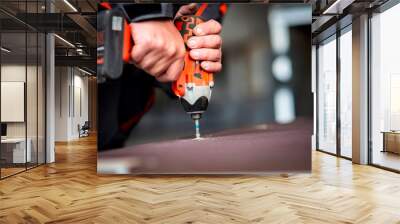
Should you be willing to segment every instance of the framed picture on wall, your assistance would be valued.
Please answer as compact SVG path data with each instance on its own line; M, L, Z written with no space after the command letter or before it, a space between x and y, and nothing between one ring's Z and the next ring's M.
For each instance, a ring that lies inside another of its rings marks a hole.
M1 122L24 122L24 114L25 110L24 106L25 98L25 82L19 82L1 82Z

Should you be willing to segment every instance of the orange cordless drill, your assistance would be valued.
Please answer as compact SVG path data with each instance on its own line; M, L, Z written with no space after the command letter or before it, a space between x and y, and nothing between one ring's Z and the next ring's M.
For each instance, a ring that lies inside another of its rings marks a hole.
M106 78L113 79L119 78L122 75L124 63L129 63L133 41L131 35L131 29L127 21L123 12L118 8L111 8L110 3L100 3L99 7L105 10L98 11L97 20L97 70L98 82L104 82Z
M185 111L190 114L195 123L196 134L196 138L200 138L199 120L203 112L207 109L214 83L212 73L207 72L201 68L199 61L195 61L190 57L188 48L186 44L188 40L193 34L193 30L196 25L202 23L203 21L200 17L195 15L196 16L183 16L175 20L175 24L182 36L187 50L186 52L185 59L184 68L179 77L172 85L173 92L180 98L180 101Z
M187 49L184 60L184 67L178 79L172 83L172 89L176 96L178 96L184 109L191 117L195 122L196 138L200 138L199 125L199 120L202 114L207 108L211 95L211 91L214 85L213 78L213 74L205 71L201 68L199 61L194 61L189 54L189 49L186 44L188 40L193 34L193 30L196 25L204 21L197 14L192 16L183 16L175 20L175 25L181 34ZM97 62L98 78L99 82L103 81L107 78L116 79L121 76L123 69L123 64L129 62L130 58L130 54L133 44L130 27L124 17L123 13L118 9L113 9L109 4L103 3L102 6L107 9L98 14L98 33Z

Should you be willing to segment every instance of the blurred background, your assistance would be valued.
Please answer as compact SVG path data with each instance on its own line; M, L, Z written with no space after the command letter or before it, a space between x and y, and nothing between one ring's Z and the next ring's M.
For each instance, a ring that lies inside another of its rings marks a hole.
M262 123L279 123L284 124L293 122L302 117L312 118L313 109L312 104L313 100L311 90L311 6L304 4L267 5L257 4L230 4L228 10L222 22L223 30L222 34L223 44L223 70L214 76L216 85L213 90L210 105L200 121L201 131L203 135L227 129L251 126ZM169 98L162 90L156 89L156 102L153 107L142 119L139 124L131 133L125 145L131 145L170 139L185 138L194 136L194 127L192 119L184 111L178 100Z

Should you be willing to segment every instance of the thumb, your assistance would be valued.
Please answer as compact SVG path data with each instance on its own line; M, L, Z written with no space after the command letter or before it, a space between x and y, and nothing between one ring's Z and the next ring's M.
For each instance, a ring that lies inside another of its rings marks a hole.
M191 15L195 14L195 13L197 9L197 4L195 3L191 3L180 7L177 13L176 14L174 19L175 19L182 16L187 15Z

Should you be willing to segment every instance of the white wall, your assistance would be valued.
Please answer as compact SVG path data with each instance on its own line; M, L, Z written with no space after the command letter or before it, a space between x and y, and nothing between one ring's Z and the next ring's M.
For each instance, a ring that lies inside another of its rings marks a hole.
M14 81L25 82L26 69L25 64L23 65L13 64L10 64L6 65L2 65L1 68L1 81ZM7 123L7 137L25 137L25 122L10 122L12 123ZM1 108L1 110L5 110L7 108Z
M14 110L19 110L18 112L25 114L25 111L27 117L21 122L6 122L7 126L7 137L12 138L23 138L27 136L31 143L30 147L32 152L32 161L35 162L37 157L40 163L44 163L44 158L45 142L44 138L45 132L44 128L45 124L44 111L44 102L45 98L44 94L45 90L43 89L44 85L44 76L41 66L31 65L25 66L25 64L3 64L1 67L2 82L24 82L26 87L26 107L24 102L22 108L14 108ZM7 111L12 109L3 105L2 112L16 113L18 111ZM1 96L7 98L7 94Z
M14 64L3 64L1 67L1 81L4 82L22 82L26 83L25 76L26 72L25 70L26 68L24 63L24 65ZM25 127L24 122L11 122L13 123L8 123L7 132L9 133L7 133L9 137L24 137L25 135ZM28 72L34 68L32 66L28 66ZM7 108L2 108L0 109L4 112L3 110L7 110ZM23 112L24 114L24 108L22 108Z
M10 81L11 82L15 81L20 82L26 82L25 78L26 74L26 69L27 69L28 75L32 74L34 72L36 75L36 67L32 66L27 66L27 68L23 65L13 64L6 64L1 66L1 81L6 82ZM25 137L25 130L26 122L7 122L7 133L8 137ZM29 92L27 94L28 98L32 98L32 97L36 98L36 89L34 89L34 92L27 91ZM36 121L36 113L34 117L30 117L31 113L28 113L28 121L30 122L34 120ZM27 99L29 103L33 99ZM8 108L1 108L1 110L5 110ZM28 127L32 127L34 125L28 125ZM34 106L36 107L36 103ZM33 84L36 85L36 83ZM30 90L32 89L27 89Z
M79 76L75 74L74 79L75 93L74 91L75 97L74 95L75 101L75 117L73 125L73 127L77 127L78 124L83 125L85 121L88 121L88 77L86 76L82 76L80 75L84 74L79 72ZM78 136L77 128L73 128L73 134L74 136ZM78 100L80 100L80 106L81 112L80 112L78 107L77 105L79 104ZM80 94L80 99L77 96ZM80 90L80 93L77 91Z
M56 67L55 70L55 141L67 141L68 139L69 125L68 127L69 107L69 96L68 96L70 80L69 72L69 68L65 67Z
M83 125L85 121L88 121L88 78L81 72L78 69L70 67L56 67L56 82L55 105L56 126L55 141L67 141L79 138L78 125Z
M24 122L24 116L25 88L25 82L7 82L1 81L1 108L3 108L1 111L1 122Z

